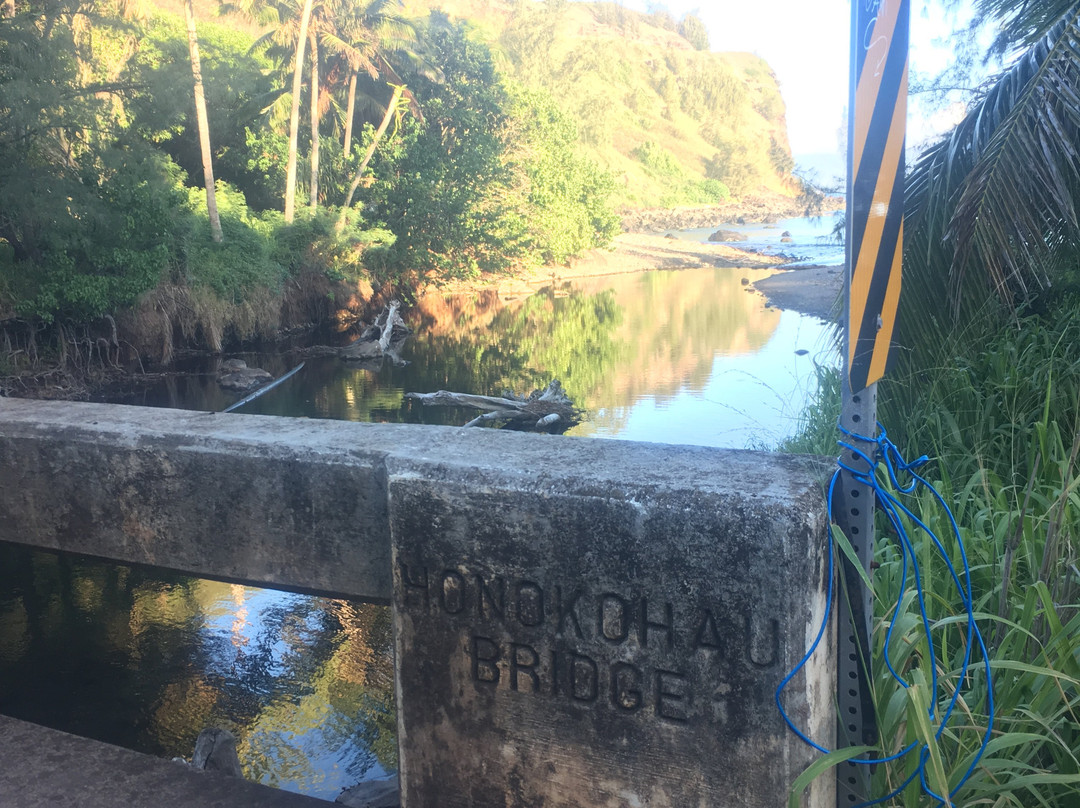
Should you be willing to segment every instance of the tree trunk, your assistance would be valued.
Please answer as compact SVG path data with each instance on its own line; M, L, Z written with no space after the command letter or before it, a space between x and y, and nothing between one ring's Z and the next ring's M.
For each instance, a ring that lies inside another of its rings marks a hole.
M208 211L212 240L217 243L223 242L223 235L216 203L216 194L209 131L208 117L201 73L201 66L193 6L192 0L186 0L185 9L190 58L194 82L194 96L197 127L201 150Z
M344 227L346 216L351 205L353 197L361 181L363 175L377 147L397 109L398 103L404 91L404 85L395 86L393 95L387 107L386 112L355 174L339 217L336 226L339 231Z
M348 91L346 119L345 123L344 146L343 154L347 162L351 151L351 146L353 127L355 112L355 100L358 78L358 74L354 70L350 77Z
M318 45L316 36L312 33L311 38L310 109L311 129L310 174L310 187L309 208L313 213L317 210L318 204L319 145L319 96Z
M297 41L293 79L286 184L285 193L284 218L286 223L290 223L294 220L299 122L300 95L302 88L302 70L308 30L314 0L304 0Z

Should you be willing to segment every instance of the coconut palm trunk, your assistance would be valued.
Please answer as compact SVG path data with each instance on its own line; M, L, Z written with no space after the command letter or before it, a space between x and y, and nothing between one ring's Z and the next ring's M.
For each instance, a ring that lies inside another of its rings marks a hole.
M388 104L383 118L352 180L347 196L336 223L336 227L339 232L344 226L348 210L351 206L353 197L362 180L363 175L380 141L384 135L393 116L397 113L402 95L405 89L403 85L394 86L393 96Z
M309 208L313 213L317 210L318 204L319 145L319 96L320 92L319 81L319 58L317 38L313 33L310 38L311 52L310 93L311 144L310 157L310 185Z
M302 89L303 77L304 54L308 36L308 31L314 0L304 0L297 39L293 79L290 119L290 128L286 177L284 217L286 223L290 223L294 220L297 171L297 163L300 97Z
M201 66L194 13L192 0L186 0L185 9L190 58L194 82L194 96L197 128L200 144L208 211L212 240L219 243L224 240L216 202L215 183L213 171L208 119L201 70Z
M355 102L358 78L358 73L352 70L349 81L344 138L344 148L343 153L347 161L351 151L351 145L355 112Z

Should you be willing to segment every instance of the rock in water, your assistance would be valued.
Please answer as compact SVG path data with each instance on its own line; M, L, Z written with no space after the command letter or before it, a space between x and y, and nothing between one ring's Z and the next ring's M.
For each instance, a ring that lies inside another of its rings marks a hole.
M222 363L217 380L221 387L230 390L245 392L261 385L273 379L272 374L260 368L249 368L244 360L238 359L229 359Z
M230 776L243 777L236 749L236 739L229 731L219 728L206 728L199 735L197 739L191 765L195 768L210 771L218 771Z
M714 232L708 237L708 241L713 242L741 242L747 240L747 235L735 231L720 229Z

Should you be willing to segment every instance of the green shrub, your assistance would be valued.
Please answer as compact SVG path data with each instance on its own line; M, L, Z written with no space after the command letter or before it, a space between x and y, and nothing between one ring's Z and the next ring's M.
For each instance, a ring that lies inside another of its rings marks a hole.
M17 314L49 322L62 318L84 323L133 303L139 296L155 286L174 259L176 247L175 231L187 213L187 198L179 169L167 158L148 149L136 148L104 151L98 165L100 183L89 179L71 188L67 200L51 198L45 186L38 186L46 195L15 210L14 204L6 208L34 238L23 241L24 254L0 270L9 272L7 283Z
M936 361L918 369L905 359L879 385L879 418L909 457L926 451L934 461L927 473L955 514L972 569L974 607L992 658L996 711L993 739L986 755L952 803L958 805L1061 806L1080 804L1080 721L1080 432L1080 363L1071 347L1080 339L1080 298L1066 295L1045 313L1006 322L987 321L979 333L954 334L939 346ZM885 753L893 752L897 743L919 737L906 706L908 700L884 666L884 635L890 625L896 626L889 651L895 665L909 677L925 669L926 649L913 601L912 577L901 587L901 559L892 533L879 522L874 587L873 695ZM941 676L953 686L965 646L961 636L965 606L925 534L912 530L911 537L930 589L926 602ZM977 752L989 720L986 682L976 650L974 668L952 727L931 743L953 788ZM838 373L825 371L822 393L809 410L801 437L784 448L836 454L828 435L839 413ZM924 495L912 510L941 537L950 536L950 523L937 502ZM897 788L911 770L898 763L876 767L872 783L873 797ZM920 805L917 781L891 805ZM945 542L954 563L960 563L955 542Z
M651 172L661 177L681 179L685 177L686 173L677 159L672 153L650 140L646 140L632 151L632 156L640 162Z
M512 87L510 112L515 138L510 147L519 168L526 175L528 184L527 215L532 244L542 260L559 263L589 248L606 245L619 230L619 221L608 201L614 184L610 174L579 153L576 127L572 119L562 111L548 93Z
M691 13L685 15L678 24L678 33L685 39L697 50L708 50L710 45L708 33L705 24L696 14Z
M259 288L279 293L286 269L273 258L272 226L250 214L243 196L222 181L216 187L216 198L224 237L221 243L211 241L204 189L189 189L192 212L190 227L184 243L184 281L190 285L210 287L222 300L236 304Z

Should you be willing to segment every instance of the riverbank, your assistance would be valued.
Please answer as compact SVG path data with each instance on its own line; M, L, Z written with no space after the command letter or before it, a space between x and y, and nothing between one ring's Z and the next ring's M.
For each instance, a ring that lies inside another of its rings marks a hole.
M424 293L467 293L496 288L501 296L508 297L530 294L541 287L568 280L609 275L637 273L652 270L678 270L705 267L719 267L765 269L783 266L785 259L777 256L764 255L722 244L684 241L659 235L624 233L616 237L611 247L590 250L565 265L553 265L521 270L511 275L480 278L441 284L429 283L424 289Z
M567 265L547 266L522 270L512 275L482 278L441 284L428 283L421 294L468 294L495 289L502 298L524 297L546 286L574 279L644 272L652 270L680 270L704 267L718 267L778 270L773 274L752 284L775 308L788 309L829 321L838 321L840 314L840 296L842 289L842 268L838 266L815 266L784 269L785 259L720 244L679 240L659 235L625 233L616 237L610 248L590 250Z
M782 271L754 283L754 288L766 297L771 306L792 310L832 322L838 322L842 313L843 266L812 266Z
M721 267L776 270L777 275L755 282L755 288L767 297L772 305L828 319L839 289L840 275L836 268L805 268L783 271L785 259L774 255L765 255L723 244L689 241L656 234L624 233L617 236L610 247L590 250L566 264L525 269L509 275L489 276L466 281L422 284L416 294L468 294L493 290L504 299L525 297L546 286L574 279L645 272L652 270L682 270L703 267ZM148 374L144 370L171 370L169 366L144 368L141 362L137 363L138 371L132 373L131 363L123 363L117 358L90 368L74 369L55 367L22 374L0 375L0 396L70 399L85 399L119 383L130 385L135 378L150 379L160 374ZM345 289L335 296L338 304L356 314L379 296L369 287Z

